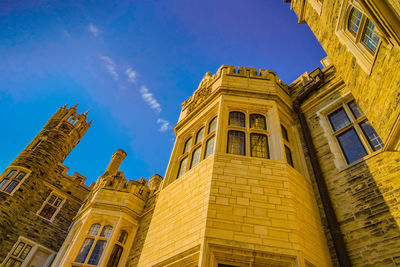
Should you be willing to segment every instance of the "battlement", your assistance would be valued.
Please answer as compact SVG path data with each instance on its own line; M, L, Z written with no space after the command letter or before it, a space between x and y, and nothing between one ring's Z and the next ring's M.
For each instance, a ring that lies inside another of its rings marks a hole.
M71 176L67 174L69 167L66 166L61 163L59 163L58 166L59 171L60 171L62 176L75 184L80 186L84 188L84 189L91 190L94 186L95 183L92 182L90 186L87 186L85 183L87 179L86 177L76 172Z
M279 86L283 91L288 94L288 86L280 80L275 72L271 70L261 69L257 70L256 68L226 65L222 65L214 75L208 71L200 82L198 88L194 91L193 95L186 100L182 104L182 108L184 109L188 107L191 103L195 102L199 102L203 100L211 93L212 89L212 85L225 76L243 77L244 78L255 79L268 80L273 82Z

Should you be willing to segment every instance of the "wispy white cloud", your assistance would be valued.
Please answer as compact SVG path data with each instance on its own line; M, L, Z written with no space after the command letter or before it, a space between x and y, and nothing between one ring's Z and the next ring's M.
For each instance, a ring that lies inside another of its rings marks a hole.
M119 76L116 70L116 65L111 58L110 58L106 56L100 56L100 59L104 61L105 63L105 67L106 67L108 72L112 75L115 80L118 80L119 78Z
M162 112L161 111L161 106L158 102L154 97L152 93L151 94L146 86L142 86L140 89L140 92L142 97L145 101L150 107L150 108L154 110L158 113Z
M131 84L132 83L136 82L137 75L136 71L135 71L130 67L128 67L125 72L126 76L127 74L128 80Z
M99 30L96 26L91 23L88 25L88 29L93 35L93 36L97 37L99 34Z
M158 129L162 132L164 132L171 128L170 123L166 120L160 118L157 120L157 124L160 124L160 128Z

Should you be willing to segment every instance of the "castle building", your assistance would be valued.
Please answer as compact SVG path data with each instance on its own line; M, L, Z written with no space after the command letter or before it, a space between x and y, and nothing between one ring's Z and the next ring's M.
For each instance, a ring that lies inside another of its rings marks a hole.
M90 126L84 114L78 114L75 107L61 107L43 129L0 176L0 261L3 266L61 266L78 267L101 266L200 266L204 267L319 266L394 266L400 265L400 166L400 116L399 98L400 75L397 71L400 63L400 6L396 0L291 0L289 5L297 13L300 23L308 23L328 55L322 62L323 67L302 75L289 85L282 83L275 71L222 65L215 74L207 73L193 94L183 104L175 131L176 139L164 179L156 174L149 179L129 180L119 168L127 154L122 150L115 151L105 171L90 188L83 184L85 178L78 174L69 177L62 162Z

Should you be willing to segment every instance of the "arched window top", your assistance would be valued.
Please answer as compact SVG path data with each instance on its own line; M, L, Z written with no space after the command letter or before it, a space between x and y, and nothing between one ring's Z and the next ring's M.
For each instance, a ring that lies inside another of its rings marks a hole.
M353 7L352 8L350 12L348 20L348 24L347 26L349 31L355 36L356 36L360 27L362 16L362 14L357 8Z
M229 113L229 124L230 126L234 126L245 127L245 114L241 112L237 111L233 111Z
M216 128L217 121L217 117L215 117L210 121L208 129L208 134L215 130Z
M264 116L260 114L251 114L250 117L250 128L264 130L266 130L266 121L265 116Z
M125 244L128 237L128 235L127 231L123 230L121 230L120 233L118 240L118 242L123 243L121 244Z
M187 152L191 149L192 141L192 137L190 137L185 143L183 151L183 154Z
M104 226L100 235L100 236L108 238L110 237L113 227L111 225L108 225Z
M101 227L101 224L97 223L94 224L93 223L89 230L88 235L98 236L97 235Z
M204 127L202 128L198 131L196 135L196 139L195 144L199 144L198 143L203 140L204 136Z

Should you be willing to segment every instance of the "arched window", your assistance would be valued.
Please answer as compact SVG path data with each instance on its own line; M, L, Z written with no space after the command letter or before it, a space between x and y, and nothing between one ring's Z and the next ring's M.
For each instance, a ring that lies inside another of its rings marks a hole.
M228 140L227 153L241 155L245 155L245 133L240 131L235 131L231 130L229 131L228 132Z
M195 167L199 162L200 161L201 151L201 146L200 146L194 150L192 157L191 168Z
M196 139L195 144L197 144L201 141L203 140L204 136L204 127L202 128L198 131L196 135Z
M255 129L266 130L266 121L264 116L260 114L251 114L250 117L250 128Z
M216 117L212 119L209 124L208 130L208 134L215 130L216 128L217 121L217 117Z
M213 136L207 140L206 147L205 158L212 154L214 150L215 138L215 136Z
M267 135L255 133L251 133L250 136L250 145L251 155L252 157L265 158L269 158L268 145L268 140Z
M190 137L185 143L183 153L184 155L185 153L190 151L192 143L192 137Z
M112 226L108 225L104 226L101 230L101 224L96 223L91 226L79 252L74 262L81 263L86 263L92 265L97 265L106 247L108 239L111 235L112 231ZM92 249L94 243L94 248Z
M245 114L241 112L235 111L229 113L229 125L232 126L245 127Z
M181 176L185 173L188 159L188 157L186 157L181 160L178 173L177 178Z

